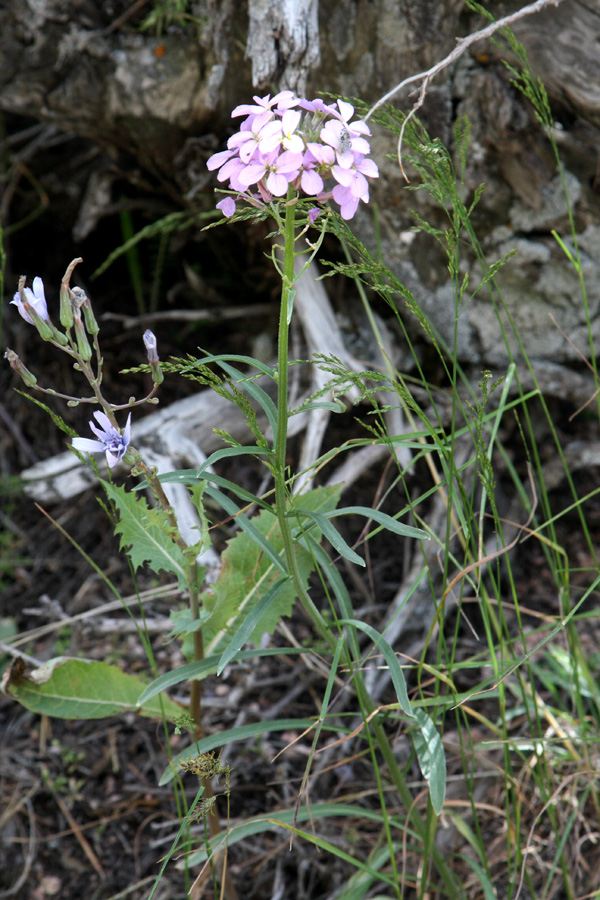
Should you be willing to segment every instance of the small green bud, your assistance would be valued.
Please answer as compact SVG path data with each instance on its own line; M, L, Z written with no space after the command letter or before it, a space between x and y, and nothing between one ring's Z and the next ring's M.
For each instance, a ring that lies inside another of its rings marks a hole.
M53 340L61 346L65 347L69 345L69 341L66 335L61 332L55 327L51 324L52 329L53 333Z
M68 284L62 283L60 290L60 321L64 328L68 330L73 327L73 315L71 298Z
M83 289L76 287L71 289L71 294L73 305L83 311L86 328L90 335L95 335L99 333L99 327L94 315L90 301Z
M18 373L27 387L32 388L36 386L37 382L37 378L28 370L15 352L8 348L7 349L4 356L9 362L12 369Z
M78 351L81 359L87 362L92 358L92 349L89 343L83 322L79 310L76 310L74 316L74 322Z

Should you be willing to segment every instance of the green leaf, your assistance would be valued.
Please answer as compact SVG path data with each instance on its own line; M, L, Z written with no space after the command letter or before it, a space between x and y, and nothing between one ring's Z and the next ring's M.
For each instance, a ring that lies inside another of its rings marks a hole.
M382 635L371 626L358 620L352 619L339 621L341 625L350 625L364 632L370 637L374 644L374 651L378 651L382 653L388 666L398 700L403 711L407 716L414 717L414 713L409 700L404 675L392 648Z
M229 628L238 629L262 597L270 590L281 575L288 575L283 559L283 543L278 523L273 511L263 511L249 520L237 519L244 530L229 542L222 556L222 565L218 579L202 597L203 605L213 613L205 627L205 645L207 654L224 648L223 641ZM257 643L264 633L272 633L281 617L290 615L296 595L293 584L289 581L282 586L275 603L269 605L248 640ZM319 488L302 496L302 503L305 510L316 513L330 512L339 499L341 485ZM295 550L299 571L304 584L308 584L309 577L315 566L312 553L298 543ZM321 534L317 532L313 537L318 540Z
M97 719L116 715L126 711L138 711L147 716L160 717L164 714L169 720L181 715L182 708L164 695L155 696L147 701L141 708L136 705L144 684L138 677L124 673L116 666L97 661L57 657L35 669L27 668L17 674L12 674L3 690L32 712L65 719Z
M266 391L253 381L233 367L223 361L219 361L221 366L225 372L230 375L232 382L240 385L262 408L266 415L272 430L274 443L276 439L278 424L277 409L273 401Z
M423 530L398 522L398 520L376 509L360 506L352 506L342 508L327 514L329 518L341 515L354 514L363 516L374 520L388 530L400 535L410 537L421 539L430 539L429 534Z
M313 718L297 719L290 719L259 721L212 734L194 743L174 757L169 765L163 772L159 781L159 787L170 782L178 771L180 763L217 748L228 746L235 741L246 741L264 734L286 731L297 731L302 732L313 727L317 721ZM346 734L350 731L332 723L326 723L321 726L326 731L337 733L341 732Z
M310 512L303 509L299 509L295 511L299 516L303 515L313 520L323 534L323 535L340 555L351 562L355 563L364 567L366 563L347 543L342 536L332 524L326 516L319 513Z
M443 807L446 787L446 764L443 746L440 735L431 719L423 709L414 709L414 716L418 722L419 728L412 731L412 737L422 774L428 783L432 805L436 814L439 815Z
M342 400L324 401L312 400L308 400L304 403L290 412L290 417L298 414L316 409L326 409L336 413L346 412L346 406Z
M278 569L283 574L287 574L284 561L277 551L273 548L261 530L256 527L255 520L251 520L241 512L238 506L221 492L209 486L206 492L238 523L240 527ZM270 506L265 514L271 517L271 522L276 522L274 509Z
M250 640L250 636L258 629L263 615L271 604L278 596L287 580L286 578L280 578L269 590L256 605L250 614L245 618L237 632L222 655L216 675L220 675L229 662L231 662L239 650Z
M189 608L178 610L170 610L169 617L172 623L172 627L169 633L170 637L192 634L203 626L210 613L205 610L200 610L200 614L198 618L192 621L191 616L191 612Z
M214 654L202 660L186 664L169 671L160 676L148 685L138 699L138 705L144 705L153 697L160 693L185 681L195 679L203 679L217 671L221 656L220 654ZM238 655L238 660L252 659L262 657L285 655L298 655L312 652L301 648L267 648L261 649L244 651Z
M115 532L121 535L120 547L127 550L135 570L147 563L155 573L163 570L174 574L183 588L187 585L187 572L183 552L172 537L172 529L166 514L161 508L150 509L144 497L126 491L123 487L101 480L104 489L119 511L120 519L115 528Z
M37 398L31 396L25 392L18 389L16 389L16 393L17 393L37 406L49 415L55 425L70 438L76 437L77 433L71 426L67 425L61 417L49 407ZM50 390L48 393L52 393Z
M200 477L204 476L205 470L222 459L247 455L254 456L270 456L274 453L271 449L267 448L240 446L232 446L234 447L223 448L218 450L211 454L196 472L196 476Z
M381 812L357 805L336 803L311 803L310 806L278 810L269 815L259 816L231 827L210 839L210 846L212 853L223 845L231 846L251 836L279 828L293 828L294 823L310 822L332 817L342 818L353 821L362 819L376 823L379 829L384 828L384 818ZM378 880L395 887L389 874L376 872L367 865L354 858L347 857L348 861L355 867L371 873ZM194 866L201 864L207 857L207 848L200 848L189 855L186 860L187 865ZM295 833L317 843L314 834L307 835L296 829ZM180 862L178 868L183 867L184 863Z

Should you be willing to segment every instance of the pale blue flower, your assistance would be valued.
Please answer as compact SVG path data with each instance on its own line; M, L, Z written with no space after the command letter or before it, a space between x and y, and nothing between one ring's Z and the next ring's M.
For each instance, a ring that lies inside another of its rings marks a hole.
M100 411L95 411L94 416L101 427L99 428L90 420L89 424L91 429L97 436L98 440L79 437L72 439L72 446L78 450L91 453L100 452L105 452L108 466L112 468L126 453L130 440L130 434L131 412L122 435L112 424L106 414Z
M33 279L33 289L26 287L24 289L24 294L27 302L44 321L49 321L49 317L47 307L42 278L38 276ZM23 303L19 292L16 292L11 303L17 305L18 311L23 318L30 324L34 324L33 320Z

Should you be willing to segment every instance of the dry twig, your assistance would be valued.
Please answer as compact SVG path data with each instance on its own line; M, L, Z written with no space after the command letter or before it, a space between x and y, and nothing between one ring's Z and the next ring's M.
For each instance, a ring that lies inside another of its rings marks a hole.
M390 100L404 88L411 84L421 83L419 97L413 107L404 120L398 140L398 159L400 168L405 178L401 157L402 144L405 127L409 121L423 105L429 84L437 74L459 59L473 44L490 37L499 30L510 26L523 17L537 13L549 5L558 6L563 0L537 0L519 10L491 23L486 27L463 38L457 38L457 45L452 52L429 69L406 78L376 102L365 117L365 122L379 108Z

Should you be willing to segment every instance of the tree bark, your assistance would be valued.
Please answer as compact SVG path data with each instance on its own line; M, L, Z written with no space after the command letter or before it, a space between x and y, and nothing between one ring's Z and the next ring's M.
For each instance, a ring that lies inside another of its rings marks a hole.
M113 158L111 174L91 177L87 200L95 213L77 226L84 229L111 206L111 178L147 179L173 203L186 206L215 183L204 162L232 130L230 110L254 92L288 86L312 96L323 90L373 103L403 78L430 67L454 48L456 38L486 24L459 0L328 0L287 3L282 0L228 0L192 3L191 10L203 24L200 36L176 24L159 38L134 30L135 20L110 19L103 6L76 0L14 0L0 10L0 107L6 111L50 123L57 129L84 137ZM578 280L549 232L568 232L568 212L562 184L544 134L527 100L514 88L502 60L510 54L485 42L436 79L419 114L429 132L452 147L456 114L468 115L472 132L465 176L467 190L487 185L475 214L477 230L492 260L516 246L519 260L498 276L507 304L533 356L553 361L574 359L576 353L547 317L552 312L573 344L584 351L589 341L580 306ZM584 256L594 340L600 337L600 227L598 223L598 163L600 111L600 0L568 0L520 21L514 29L528 50L534 71L548 87L556 118L555 134L565 163L565 182ZM423 194L408 194L397 163L385 157L394 153L395 140L375 127L372 149L382 176L370 192L379 209L383 256L415 296L445 340L453 341L454 313L444 258L424 235L411 236L413 205L425 219L436 221L440 210ZM495 317L486 301L476 297L460 316L458 356L466 363L504 366L508 359ZM375 246L371 209L363 206L352 224L366 243ZM521 7L521 2L487 4L496 18ZM415 97L405 93L393 102L408 112Z

